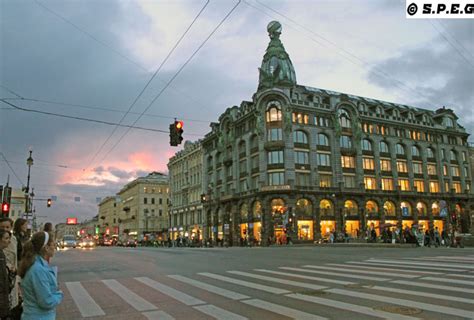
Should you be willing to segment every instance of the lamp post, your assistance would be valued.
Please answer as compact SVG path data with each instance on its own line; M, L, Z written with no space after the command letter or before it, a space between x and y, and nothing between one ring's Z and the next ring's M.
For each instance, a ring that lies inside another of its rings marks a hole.
M30 182L30 176L31 166L32 166L34 162L32 156L32 150L29 150L29 157L28 157L26 162L28 167L27 186L23 189L25 193L25 212L27 220L30 212L30 209L31 207L29 203L30 201L29 186Z

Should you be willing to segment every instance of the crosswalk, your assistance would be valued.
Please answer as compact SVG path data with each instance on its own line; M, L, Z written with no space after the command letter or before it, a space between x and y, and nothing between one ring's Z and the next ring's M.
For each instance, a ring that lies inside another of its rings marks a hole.
M425 257L397 259L373 258L361 261L348 261L344 263L308 264L239 270L226 270L218 273L204 272L183 275L176 274L76 282L66 282L61 285L65 293L65 300L58 308L58 319L183 319L222 319L226 320L261 319L404 319L474 319L474 255Z

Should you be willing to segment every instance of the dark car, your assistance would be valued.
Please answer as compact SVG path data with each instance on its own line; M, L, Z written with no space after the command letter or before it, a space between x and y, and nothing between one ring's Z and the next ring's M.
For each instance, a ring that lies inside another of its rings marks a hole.
M137 247L137 240L133 239L129 239L125 242L124 246L129 247Z

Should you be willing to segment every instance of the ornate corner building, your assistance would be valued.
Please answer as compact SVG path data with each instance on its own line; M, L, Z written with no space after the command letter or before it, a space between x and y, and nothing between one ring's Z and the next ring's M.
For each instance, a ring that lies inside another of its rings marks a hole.
M462 232L472 231L473 225L470 213L474 208L470 151L467 140L469 135L463 127L457 123L458 118L452 110L444 107L434 111L331 91L298 85L293 65L280 40L281 24L272 21L268 26L270 41L261 65L258 88L251 101L243 101L240 105L229 108L219 117L219 122L211 124L211 130L202 141L203 237L208 238L223 239L235 245L244 241L258 242L265 245L270 241L279 241L282 237L291 236L293 240L317 240L332 231L346 231L355 237L372 227L379 233L382 227L403 227L417 225L422 229L438 227L440 231L453 225Z

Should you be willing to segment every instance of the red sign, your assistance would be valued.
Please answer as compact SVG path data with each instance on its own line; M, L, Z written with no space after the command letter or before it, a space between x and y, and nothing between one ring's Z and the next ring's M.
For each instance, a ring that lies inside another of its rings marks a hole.
M69 225L76 225L77 223L77 218L67 218L67 220L66 224Z
M110 233L110 229L108 228L106 228L106 235L109 235Z

